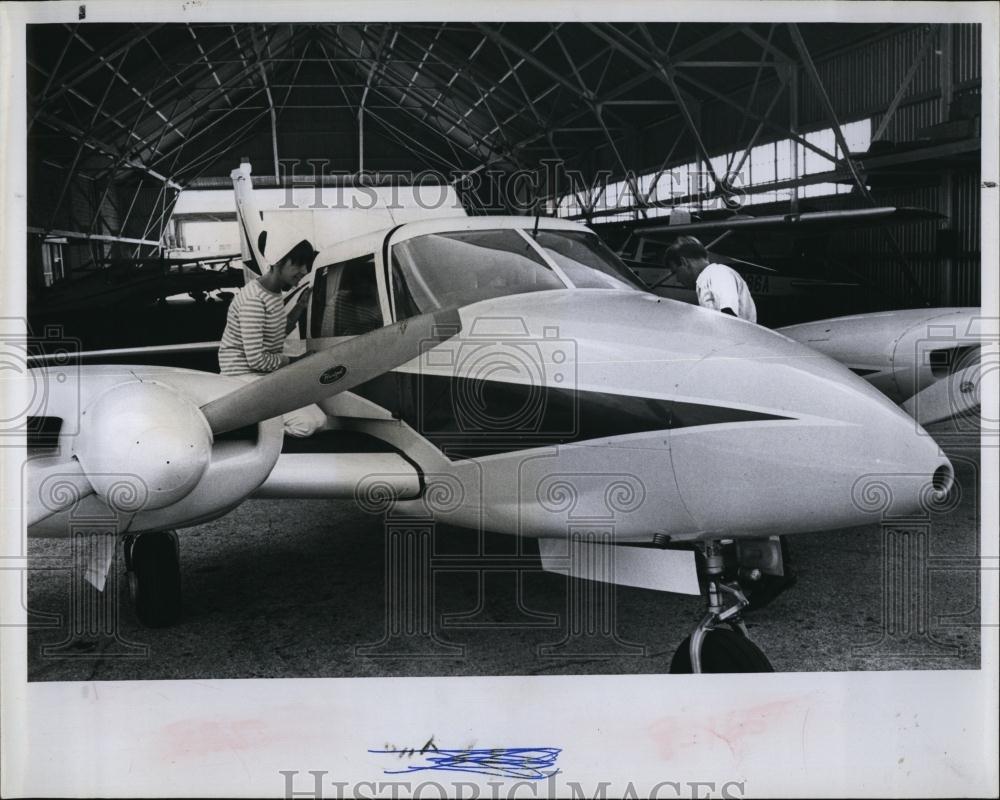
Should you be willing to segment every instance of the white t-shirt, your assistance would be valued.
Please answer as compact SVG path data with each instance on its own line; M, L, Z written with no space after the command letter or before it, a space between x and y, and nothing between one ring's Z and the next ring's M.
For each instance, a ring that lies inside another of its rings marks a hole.
M704 268L697 279L696 290L700 306L720 311L724 308L730 308L742 319L755 323L757 318L755 305L746 283L738 273L729 267L721 264L713 263Z

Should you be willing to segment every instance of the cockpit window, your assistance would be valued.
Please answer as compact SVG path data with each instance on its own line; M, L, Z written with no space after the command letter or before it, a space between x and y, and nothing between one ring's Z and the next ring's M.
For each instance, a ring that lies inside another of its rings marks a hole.
M547 252L576 288L643 289L621 261L600 239L597 235L586 231L563 231L541 230L534 236L536 243Z
M454 306L462 306L491 298L566 287L526 240L514 229L494 229L423 235L398 243L392 249L393 288L398 319Z
M382 317L376 280L374 255L368 255L324 267L317 271L313 288L311 324L311 336L316 338L327 337L356 336L377 329L384 324Z

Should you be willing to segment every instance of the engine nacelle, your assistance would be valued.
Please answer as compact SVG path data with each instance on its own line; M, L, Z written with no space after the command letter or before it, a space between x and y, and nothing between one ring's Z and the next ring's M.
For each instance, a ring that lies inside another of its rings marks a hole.
M264 483L280 454L283 436L281 419L269 420L223 436L215 441L199 407L245 385L234 378L197 371L162 367L106 365L89 367L73 387L49 381L45 369L37 370L48 388L44 414L62 421L56 449L37 454L53 461L78 460L95 491L74 505L31 526L32 536L65 536L71 534L74 519L108 519L120 532L181 528L206 522L231 510Z
M111 507L126 511L161 509L179 501L189 494L203 477L211 459L213 437L205 417L191 400L169 386L153 381L136 381L116 386L104 392L81 413L81 431L73 445L72 452L83 468L98 497Z

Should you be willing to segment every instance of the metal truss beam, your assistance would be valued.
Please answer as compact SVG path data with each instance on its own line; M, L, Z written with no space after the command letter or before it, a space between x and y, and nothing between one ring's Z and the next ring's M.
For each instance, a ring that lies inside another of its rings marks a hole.
M48 103L54 101L105 66L106 60L116 58L125 50L132 46L139 37L138 33L133 30L112 42L104 52L98 52L80 38L78 33L79 23L71 25L63 25L69 32L67 43L52 75L53 81L58 67L71 41L76 38L87 46L96 56L90 65L78 67L79 71L71 78L62 82L59 88L51 96L44 91L36 101L38 110ZM161 22L152 26L144 31L142 35L147 36L164 25Z
M160 246L158 241L84 232L55 229L48 229L35 226L28 226L26 231L30 234L35 234L52 237L89 240L103 242L114 243L133 244L149 246Z
M476 27L499 47L505 47L541 72L552 81L566 89L573 95L591 103L595 100L593 93L575 84L561 75L532 53L521 47L500 32L492 29L488 24L477 23Z
M470 150L476 146L475 135L469 128L468 121L464 119L456 111L442 103L438 108L434 109L435 114L445 120L448 124L457 125L468 138L468 141L459 141L459 145ZM366 38L359 36L362 49L355 53L357 59L352 65L356 71L370 67L374 62L362 54L364 45L368 43ZM429 108L434 101L434 98L426 94L422 88L413 86L412 94L423 106ZM330 34L329 31L323 31L325 35L331 38L336 45L347 49L352 52L350 45L338 34ZM385 69L377 68L378 73L385 74ZM401 105L400 110L405 110ZM444 135L444 131L439 131Z
M69 123L46 113L42 113L38 116L40 121L67 134L76 141L81 142L87 147L107 157L110 161L114 162L122 156L115 148L108 144L87 136L86 132ZM182 187L170 178L131 158L125 157L120 161L123 165L146 174L167 185L178 190Z
M99 62L111 72L113 76L123 84L137 99L146 104L161 120L167 127L174 127L171 121L151 102L147 96L136 87L122 74L120 70L114 67L110 59L103 56L75 28L70 28L72 36L97 55ZM134 34L129 42L123 46L126 52L137 42L149 35L142 35ZM116 53L123 49L118 47ZM181 136L179 131L175 130Z
M206 53L192 25L188 23L186 27L203 61L208 69L218 88L223 91L224 98L231 108L233 104L227 90L223 89L222 83L213 64Z

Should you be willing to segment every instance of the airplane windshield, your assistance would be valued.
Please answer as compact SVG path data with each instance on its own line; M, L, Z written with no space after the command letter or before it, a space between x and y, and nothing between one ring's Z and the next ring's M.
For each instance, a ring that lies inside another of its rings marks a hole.
M534 237L538 245L543 248L569 279L576 288L629 289L642 289L621 261L601 240L597 235L586 231L567 231L539 230Z
M454 306L462 306L491 298L567 287L524 238L514 229L493 229L431 234L417 237L393 245L392 252L393 286L398 319Z

